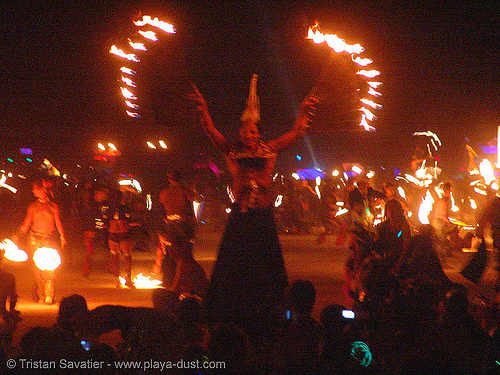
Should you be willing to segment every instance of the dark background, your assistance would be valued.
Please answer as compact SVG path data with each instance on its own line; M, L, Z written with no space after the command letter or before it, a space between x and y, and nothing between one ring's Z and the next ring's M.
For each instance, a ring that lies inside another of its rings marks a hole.
M260 128L266 141L281 134L292 126L300 102L321 76L330 82L330 99L338 96L350 68L342 55L331 57L330 49L305 39L308 27L318 21L322 32L336 34L351 44L360 43L365 49L363 56L375 60L370 67L381 71L383 97L375 100L385 107L377 112L376 132L366 133L349 124L336 122L337 113L327 103L321 106L311 134L282 155L276 170L287 173L298 168L320 167L328 173L342 162L360 162L373 168L404 169L408 167L413 148L423 138L412 136L412 132L431 130L441 138L443 145L437 154L444 171L452 175L467 165L465 145L467 141L477 150L495 137L500 120L499 39L499 5L495 2L451 2L307 1L199 1L144 2L138 1L104 2L67 0L59 2L9 1L1 6L0 41L0 140L2 164L8 156L21 163L20 147L32 147L34 163L46 156L64 172L71 173L77 165L100 163L92 159L97 142L113 142L122 153L114 163L105 165L123 173L132 173L152 181L168 168L179 168L188 171L197 159L209 156L222 168L222 159L200 128L191 103L186 98L192 80L205 96L218 129L232 140L236 137L239 116L244 108L251 74L257 72L262 122ZM136 79L143 117L139 120L126 116L119 88L119 68L125 61L108 53L111 44L124 48L137 29L132 23L142 12L176 25L177 34L159 33L160 39L142 58ZM164 139L170 148L166 151L147 149L145 141Z

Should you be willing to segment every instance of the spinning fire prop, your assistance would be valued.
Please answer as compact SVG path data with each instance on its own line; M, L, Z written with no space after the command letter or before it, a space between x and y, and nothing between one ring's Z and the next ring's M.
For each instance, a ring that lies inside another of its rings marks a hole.
M155 42L159 40L157 33L151 30L147 30L139 29L134 37L134 38L141 37L145 39L145 41L135 41L130 38L127 39L128 46L139 53L143 53L148 51L147 45L145 43L146 41ZM174 26L157 18L152 18L151 16L145 15L142 20L134 21L134 23L138 28L142 28L148 26L156 28L163 32L172 34L176 32ZM142 118L139 112L140 106L133 102L138 100L137 95L132 92L126 87L120 87L122 95L125 99L126 111L127 115L133 118ZM110 49L110 53L134 63L139 64L141 60L139 56L134 53L128 53L114 45L112 45ZM133 76L137 75L137 71L124 66L120 68L122 74L120 79L123 84L131 88L136 88L137 84L131 78L123 75Z
M311 39L314 43L319 44L324 42L337 53L341 53L345 52L350 54L352 62L360 66L364 67L373 63L373 60L369 58L363 58L358 56L364 52L364 48L358 44L351 45L346 43L345 40L340 38L334 34L324 34L320 32L317 24L309 29L307 39ZM361 114L361 120L359 125L369 132L376 129L368 123L372 121L377 118L365 105L375 109L382 109L381 105L366 98L360 98L361 106L357 109L362 112ZM375 89L381 86L382 83L377 81L367 81L368 90L367 94L377 98L383 95L375 90ZM362 69L356 72L356 75L370 79L379 76L381 71L375 70L366 70Z

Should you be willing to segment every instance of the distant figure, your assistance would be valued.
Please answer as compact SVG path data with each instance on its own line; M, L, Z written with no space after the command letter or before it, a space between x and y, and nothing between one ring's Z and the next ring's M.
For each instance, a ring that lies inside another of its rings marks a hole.
M432 186L432 184L429 190L434 199L433 209L431 215L431 223L434 228L437 239L437 244L438 254L443 261L444 257L451 256L452 254L449 237L452 233L457 232L457 226L451 223L449 216L450 216L452 204L451 197L452 186L449 182L445 182L442 187L443 191L442 197L439 197Z
M99 241L107 248L106 228L108 224L107 219L107 212L109 209L108 195L109 197L109 189L102 186L100 186L95 188L94 192L88 202L84 202L83 213L84 238L85 254L85 259L83 269L83 276L86 277L90 274L92 259L95 252L96 243Z
M29 254L32 258L35 251L40 248L45 247L56 249L66 246L66 241L62 224L60 217L60 211L58 205L51 201L49 190L45 185L43 180L34 181L32 191L37 200L28 207L26 218L14 238L15 243L19 236L29 232ZM36 295L39 303L51 304L54 302L55 286L55 280L56 276L55 271L41 270L33 264L36 284Z
M16 280L14 275L0 268L0 313L3 317L6 322L11 321L19 321L19 311L15 309L17 303L18 297L16 290ZM5 251L0 249L0 265L3 260ZM7 299L9 303L9 309L7 309Z
M109 224L108 231L108 244L112 257L112 271L116 278L116 286L121 287L120 276L120 258L124 257L125 285L133 289L134 286L132 280L132 253L134 242L133 235L131 231L131 227L139 224L134 222L131 213L130 207L126 205L125 198L122 192L118 190L115 192L115 196L112 202L108 215Z

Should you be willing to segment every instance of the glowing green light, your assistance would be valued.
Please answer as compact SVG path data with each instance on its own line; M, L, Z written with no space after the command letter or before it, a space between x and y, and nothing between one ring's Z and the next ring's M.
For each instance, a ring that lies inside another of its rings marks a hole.
M27 158L25 159L29 162L30 162L34 161L30 158Z
M10 162L13 162L13 159L9 158L6 159Z
M366 343L360 341L356 341L351 344L351 356L356 359L359 363L361 365L365 367L367 367L371 364L372 360L372 355L368 346Z

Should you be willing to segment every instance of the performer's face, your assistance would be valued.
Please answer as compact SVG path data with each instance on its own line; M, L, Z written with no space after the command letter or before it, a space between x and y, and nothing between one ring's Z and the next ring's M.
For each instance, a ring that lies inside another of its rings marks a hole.
M242 125L239 130L240 138L241 140L244 145L250 148L255 148L257 145L260 138L260 134L258 128L256 124L252 122L248 122Z
M34 185L32 189L33 195L38 199L45 199L48 197L44 188L36 185Z

